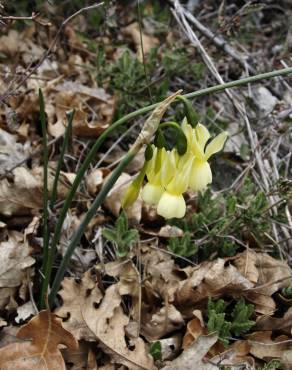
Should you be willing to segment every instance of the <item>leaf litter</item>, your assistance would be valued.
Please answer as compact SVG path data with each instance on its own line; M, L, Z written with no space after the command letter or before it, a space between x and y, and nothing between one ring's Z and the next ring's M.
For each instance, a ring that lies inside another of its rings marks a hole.
M273 360L280 361L283 370L292 367L291 333L292 323L291 302L292 292L291 255L278 253L284 249L280 239L289 239L289 222L283 216L291 213L290 203L278 208L271 219L274 226L270 229L258 218L260 213L270 217L269 206L261 206L261 196L252 201L252 190L242 196L240 190L247 192L248 187L240 177L251 176L259 189L265 188L265 197L272 197L273 188L266 189L261 180L263 168L275 181L277 193L283 186L286 194L291 194L280 180L289 173L289 152L287 148L288 124L281 112L291 111L291 90L278 82L256 87L242 98L250 101L250 116L259 123L259 127L253 126L254 134L260 136L263 153L274 152L270 163L266 157L259 172L254 168L248 138L229 101L223 96L209 97L194 103L202 114L201 119L216 131L216 126L233 133L219 161L220 172L230 174L227 180L215 173L215 186L207 204L196 194L188 193L188 213L184 223L165 223L153 207L145 205L141 198L127 211L128 231L134 230L140 234L121 257L118 242L102 237L104 228L112 229L119 218L124 190L144 161L140 158L122 174L88 228L72 259L68 273L63 281L54 313L47 310L37 313L38 283L42 252L43 164L39 151L41 144L37 91L41 87L45 97L48 135L51 140L49 163L49 194L52 188L60 147L67 123L66 114L75 108L72 134L68 151L64 158L58 190L58 206L50 216L50 230L55 225L59 209L85 156L93 143L116 118L150 103L146 95L148 81L156 102L182 87L188 92L213 84L212 76L207 75L208 83L200 76L200 58L176 29L162 28L171 20L166 4L159 16L154 4L147 4L143 9L142 30L131 6L111 6L105 22L106 34L91 37L86 34L82 16L65 28L63 42L6 101L0 111L0 213L1 217L0 264L0 369L20 368L25 369L100 369L218 369L241 368L277 369L269 366ZM1 95L17 84L18 78L41 58L48 46L48 34L57 32L56 27L46 30L36 23L18 29L12 21L7 24L0 39ZM122 132L114 133L106 142L95 162L102 158L103 168L96 168L93 163L67 215L58 249L59 256L64 255L68 244L90 204L139 130L134 128L121 143L117 142ZM238 76L238 65L227 55L217 55L211 45L209 51L227 74ZM169 241L177 238L179 244L187 231L191 234L184 253L173 253ZM242 36L243 50L253 50L247 27L257 27L250 18ZM202 19L212 19L212 3L208 5L196 5L203 13ZM119 34L114 32L115 11L119 11L124 23ZM268 22L263 11L256 22ZM244 307L236 316L236 305L239 301ZM170 118L181 119L171 107ZM217 190L222 189L225 204L221 202ZM265 31L257 36L261 42L266 36ZM234 212L228 220L224 218L232 208ZM275 54L276 64L284 56ZM145 82L145 68L151 79ZM226 196L226 188L236 191ZM273 235L273 227L278 227L278 234ZM273 128L265 133L267 123ZM143 51L147 65L143 66ZM254 61L259 57L253 52ZM248 318L248 306L252 312Z

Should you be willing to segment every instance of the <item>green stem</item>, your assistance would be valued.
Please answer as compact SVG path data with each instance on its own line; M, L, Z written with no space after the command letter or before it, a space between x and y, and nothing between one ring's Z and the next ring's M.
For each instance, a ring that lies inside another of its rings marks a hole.
M49 247L49 234L48 221L49 217L48 208L48 148L47 141L46 120L45 111L44 98L41 89L39 89L40 118L42 131L43 141L43 262L42 271L45 275L45 268L48 261ZM44 306L44 300L45 296L43 291L40 298L40 305L42 309Z
M109 192L113 187L115 183L125 168L134 157L136 153L130 151L122 160L112 173L110 177L104 185L92 204L78 228L74 234L66 252L63 258L60 266L56 275L49 298L50 305L53 303L60 286L61 282L63 278L71 257L76 247L79 243L82 236L87 226L91 220Z
M57 196L57 192L58 182L65 153L66 150L68 145L70 136L72 131L72 124L75 112L75 110L72 110L67 116L68 125L67 125L64 136L63 145L62 145L60 154L55 173L54 181L52 191L50 202L50 209L53 209Z

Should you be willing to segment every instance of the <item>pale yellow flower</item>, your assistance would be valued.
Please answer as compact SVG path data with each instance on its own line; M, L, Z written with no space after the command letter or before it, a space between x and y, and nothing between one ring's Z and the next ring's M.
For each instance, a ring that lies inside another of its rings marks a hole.
M157 208L157 213L167 219L172 218L180 218L184 217L186 210L186 206L184 198L183 193L187 190L193 162L193 158L187 159L185 156L185 160L177 162L177 167L174 175L172 179L167 186L159 201Z
M147 162L146 167L146 174L148 182L144 187L141 194L142 198L146 203L151 204L157 204L160 198L164 191L161 173L162 167L164 167L168 156L165 148L159 149L153 145L153 154L151 159Z
M188 144L188 150L194 155L194 159L190 176L189 183L190 188L194 191L202 191L206 189L207 185L212 182L212 174L210 166L208 160L211 156L222 149L226 140L227 136L227 132L222 132L217 136L206 146L207 141L210 137L210 134L207 128L203 125L199 123L194 130L185 120L182 125L182 128L187 138Z

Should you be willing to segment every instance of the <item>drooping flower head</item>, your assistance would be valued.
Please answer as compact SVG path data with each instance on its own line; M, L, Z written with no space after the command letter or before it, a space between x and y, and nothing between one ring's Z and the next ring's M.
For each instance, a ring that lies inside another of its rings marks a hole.
M183 194L189 187L194 191L203 191L212 181L212 173L208 161L211 156L222 149L227 137L227 133L223 132L217 136L207 145L210 135L208 129L203 125L198 123L194 129L185 119L181 128L187 144L186 152L180 156L175 148L168 152L164 147L158 148L152 145L152 158L146 161L139 175L129 187L125 194L125 204L130 204L137 198L144 178L146 173L147 182L142 191L142 198L147 204L157 205L157 213L165 218L180 218L184 217L186 210L186 205Z

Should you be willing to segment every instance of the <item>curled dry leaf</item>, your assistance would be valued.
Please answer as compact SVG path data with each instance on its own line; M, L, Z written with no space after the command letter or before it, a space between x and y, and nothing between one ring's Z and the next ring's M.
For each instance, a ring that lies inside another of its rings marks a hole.
M196 369L205 370L218 370L217 366L209 362L205 357L210 348L215 344L218 338L217 335L211 335L207 336L201 336L186 349L182 353L179 357L174 360L168 365L162 368L162 370L179 370L177 369L192 370Z
M30 214L34 211L41 209L43 206L43 169L39 167L29 170L24 167L18 167L13 172L13 180L4 179L0 181L0 214L7 216L18 215L25 215ZM68 188L66 185L66 180L63 175L61 175L58 190L58 195L61 199L66 195ZM49 191L52 189L54 177L53 173L49 172L48 185ZM8 198L10 202L6 202Z
M203 317L201 311L197 310L196 309L193 313L195 317L187 323L187 330L185 334L183 339L182 348L185 349L192 343L202 335L206 335L208 334L208 330L206 328L204 324Z
M19 338L26 339L30 339L30 341L10 344L0 349L0 369L3 370L15 369L40 370L64 370L66 369L64 361L60 351L57 346L61 344L73 349L78 347L78 343L72 334L64 329L61 324L54 314L51 313L47 310L42 311L28 323L19 329L17 336Z

